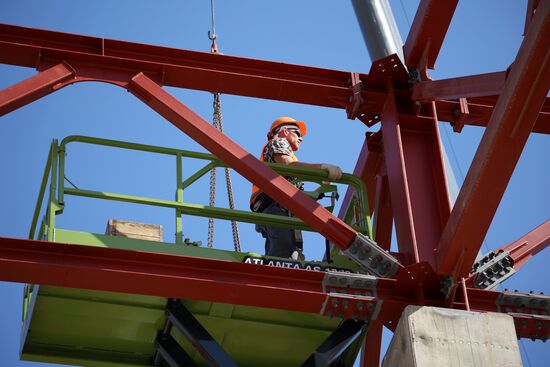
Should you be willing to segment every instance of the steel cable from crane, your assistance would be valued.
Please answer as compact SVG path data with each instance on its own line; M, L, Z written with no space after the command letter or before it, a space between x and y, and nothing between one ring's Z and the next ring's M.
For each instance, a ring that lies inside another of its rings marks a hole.
M220 93L214 93L213 102L213 111L214 109L212 125L218 130L223 133L223 121L221 107L221 102ZM211 53L218 53L216 41L217 36L215 32L214 0L211 0L212 30L208 32L208 37L212 42L211 49ZM229 206L230 209L235 209L230 169L226 166L225 171L226 184ZM215 205L216 183L216 167L210 170L210 188L209 205L214 208ZM231 220L234 247L235 251L241 252L239 233L237 222ZM208 224L208 247L213 249L214 235L214 219L209 217Z

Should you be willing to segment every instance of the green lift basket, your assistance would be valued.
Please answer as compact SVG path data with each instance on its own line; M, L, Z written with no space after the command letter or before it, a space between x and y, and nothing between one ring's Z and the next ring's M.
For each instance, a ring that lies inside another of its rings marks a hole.
M191 215L252 223L262 223L311 230L299 219L184 203L181 192L215 167L225 167L224 163L211 154L80 136L69 136L60 143L53 141L47 161L30 231L29 238L78 245L161 253L242 262L247 258L260 256L255 254L194 246L183 240L181 215ZM169 365L158 357L158 332L166 331L168 299L160 297L29 284L24 291L21 358L25 360L83 366L132 366ZM301 312L190 300L173 300L182 304L237 366L300 366L342 323L342 319ZM177 164L176 201L170 201L65 187L65 155L68 144L77 142L164 154L175 156ZM63 212L65 195L71 195L159 206L176 209L176 243L158 242L55 228L55 217ZM366 191L361 179L345 173L337 183L352 185L355 189L355 194L344 220L372 239ZM297 176L306 181L316 182L321 185L315 194L329 192L336 196L336 186L324 184L324 171L269 164L281 174ZM196 348L184 338L176 327L168 332L191 360L188 365L206 366L210 365ZM331 263L307 262L301 264L361 272L356 264L333 249ZM207 165L183 181L181 161L183 157L207 161ZM346 357L339 365L352 366L360 349L362 336L347 349ZM46 192L49 196L42 222L37 225Z

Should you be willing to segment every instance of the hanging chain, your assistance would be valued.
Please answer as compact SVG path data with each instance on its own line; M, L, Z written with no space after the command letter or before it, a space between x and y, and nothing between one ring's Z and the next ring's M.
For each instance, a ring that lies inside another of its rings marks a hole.
M223 122L221 108L221 101L219 93L214 93L213 104L214 111L212 124L214 128L223 133ZM208 31L208 37L212 42L211 49L211 53L218 53L216 41L217 36L215 30L214 0L211 0L212 31ZM210 188L209 205L214 208L215 205L216 177L216 167L210 170ZM232 185L230 174L230 169L226 167L225 172L228 199L230 209L234 210L235 208ZM238 222L231 220L234 246L235 251L241 252L239 233L237 223ZM208 224L208 247L212 249L214 240L214 219L209 217Z
M210 171L210 182L209 205L214 208L215 202L216 180L216 168L212 168ZM207 241L208 248L213 248L214 234L214 218L209 218L208 221L208 243ZM217 125L216 112L214 112L213 126L219 130L219 128Z
M223 120L222 115L220 94L216 93L214 96L214 120L217 120L217 127L222 134L224 130L223 125ZM230 176L230 169L226 166L225 171L226 183L229 206L231 210L235 209L231 177ZM241 252L239 233L238 230L237 222L232 220L231 223L232 227L233 239L235 251Z

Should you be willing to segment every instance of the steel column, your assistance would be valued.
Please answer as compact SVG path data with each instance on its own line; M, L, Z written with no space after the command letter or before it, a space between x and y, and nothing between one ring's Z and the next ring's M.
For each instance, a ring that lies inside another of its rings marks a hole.
M374 320L370 323L361 353L360 362L362 367L380 367L380 362L381 346L382 338L383 324L376 320Z
M349 226L329 212L271 169L267 167L255 157L208 123L175 98L161 88L161 86L146 76L140 73L132 79L127 88L145 103L243 176L259 187L271 197L287 208L293 213L340 248L345 250L357 236L356 232Z
M60 63L14 85L0 91L0 116L4 115L45 96L59 89L58 84L62 83L75 76L74 70L64 63Z
M400 35L388 0L352 0L353 7L362 32L365 43L372 61L380 59L396 53L404 64L403 49L403 42Z
M393 215L388 184L388 177L385 175L377 175L376 180L376 197L375 199L373 227L374 237L377 244L386 250L390 250L393 224Z
M483 136L438 246L438 272L456 277L467 277L508 183L546 97L550 84L550 49L547 44L550 37L550 2L546 1L540 4L510 72L503 91L498 101L488 126Z
M427 261L435 268L435 249L443 228L450 212L450 203L448 190L445 177L441 146L436 120L432 118L424 118L397 114L394 96L390 93L382 115L382 130L386 163L393 214L400 253L404 256L406 264L422 261Z

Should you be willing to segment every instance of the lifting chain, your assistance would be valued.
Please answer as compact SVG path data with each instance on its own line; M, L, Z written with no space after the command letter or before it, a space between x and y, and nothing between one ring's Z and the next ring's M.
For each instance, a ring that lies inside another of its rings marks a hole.
M214 93L213 106L214 112L212 125L218 130L223 133L223 122L221 108L221 101L219 93ZM218 53L216 41L217 36L215 30L214 0L211 0L212 32L208 31L208 37L212 42L211 49L211 53ZM215 205L216 177L216 167L210 170L210 190L209 205L214 208ZM230 171L228 167L226 167L225 172L227 192L230 209L235 209ZM241 251L237 221L231 221L234 246L235 251ZM214 219L209 217L208 224L208 247L212 249L214 240Z
M223 133L223 122L221 108L221 101L219 93L215 93L213 104L214 110L213 121L212 123L214 127ZM226 166L225 172L228 200L230 209L235 209L231 178L230 175L230 169ZM216 168L213 168L210 172L210 200L209 205L213 207L215 204L216 176ZM237 223L236 221L231 221L234 246L235 251L241 252L239 233ZM208 225L208 247L213 248L214 232L214 218L209 218Z

